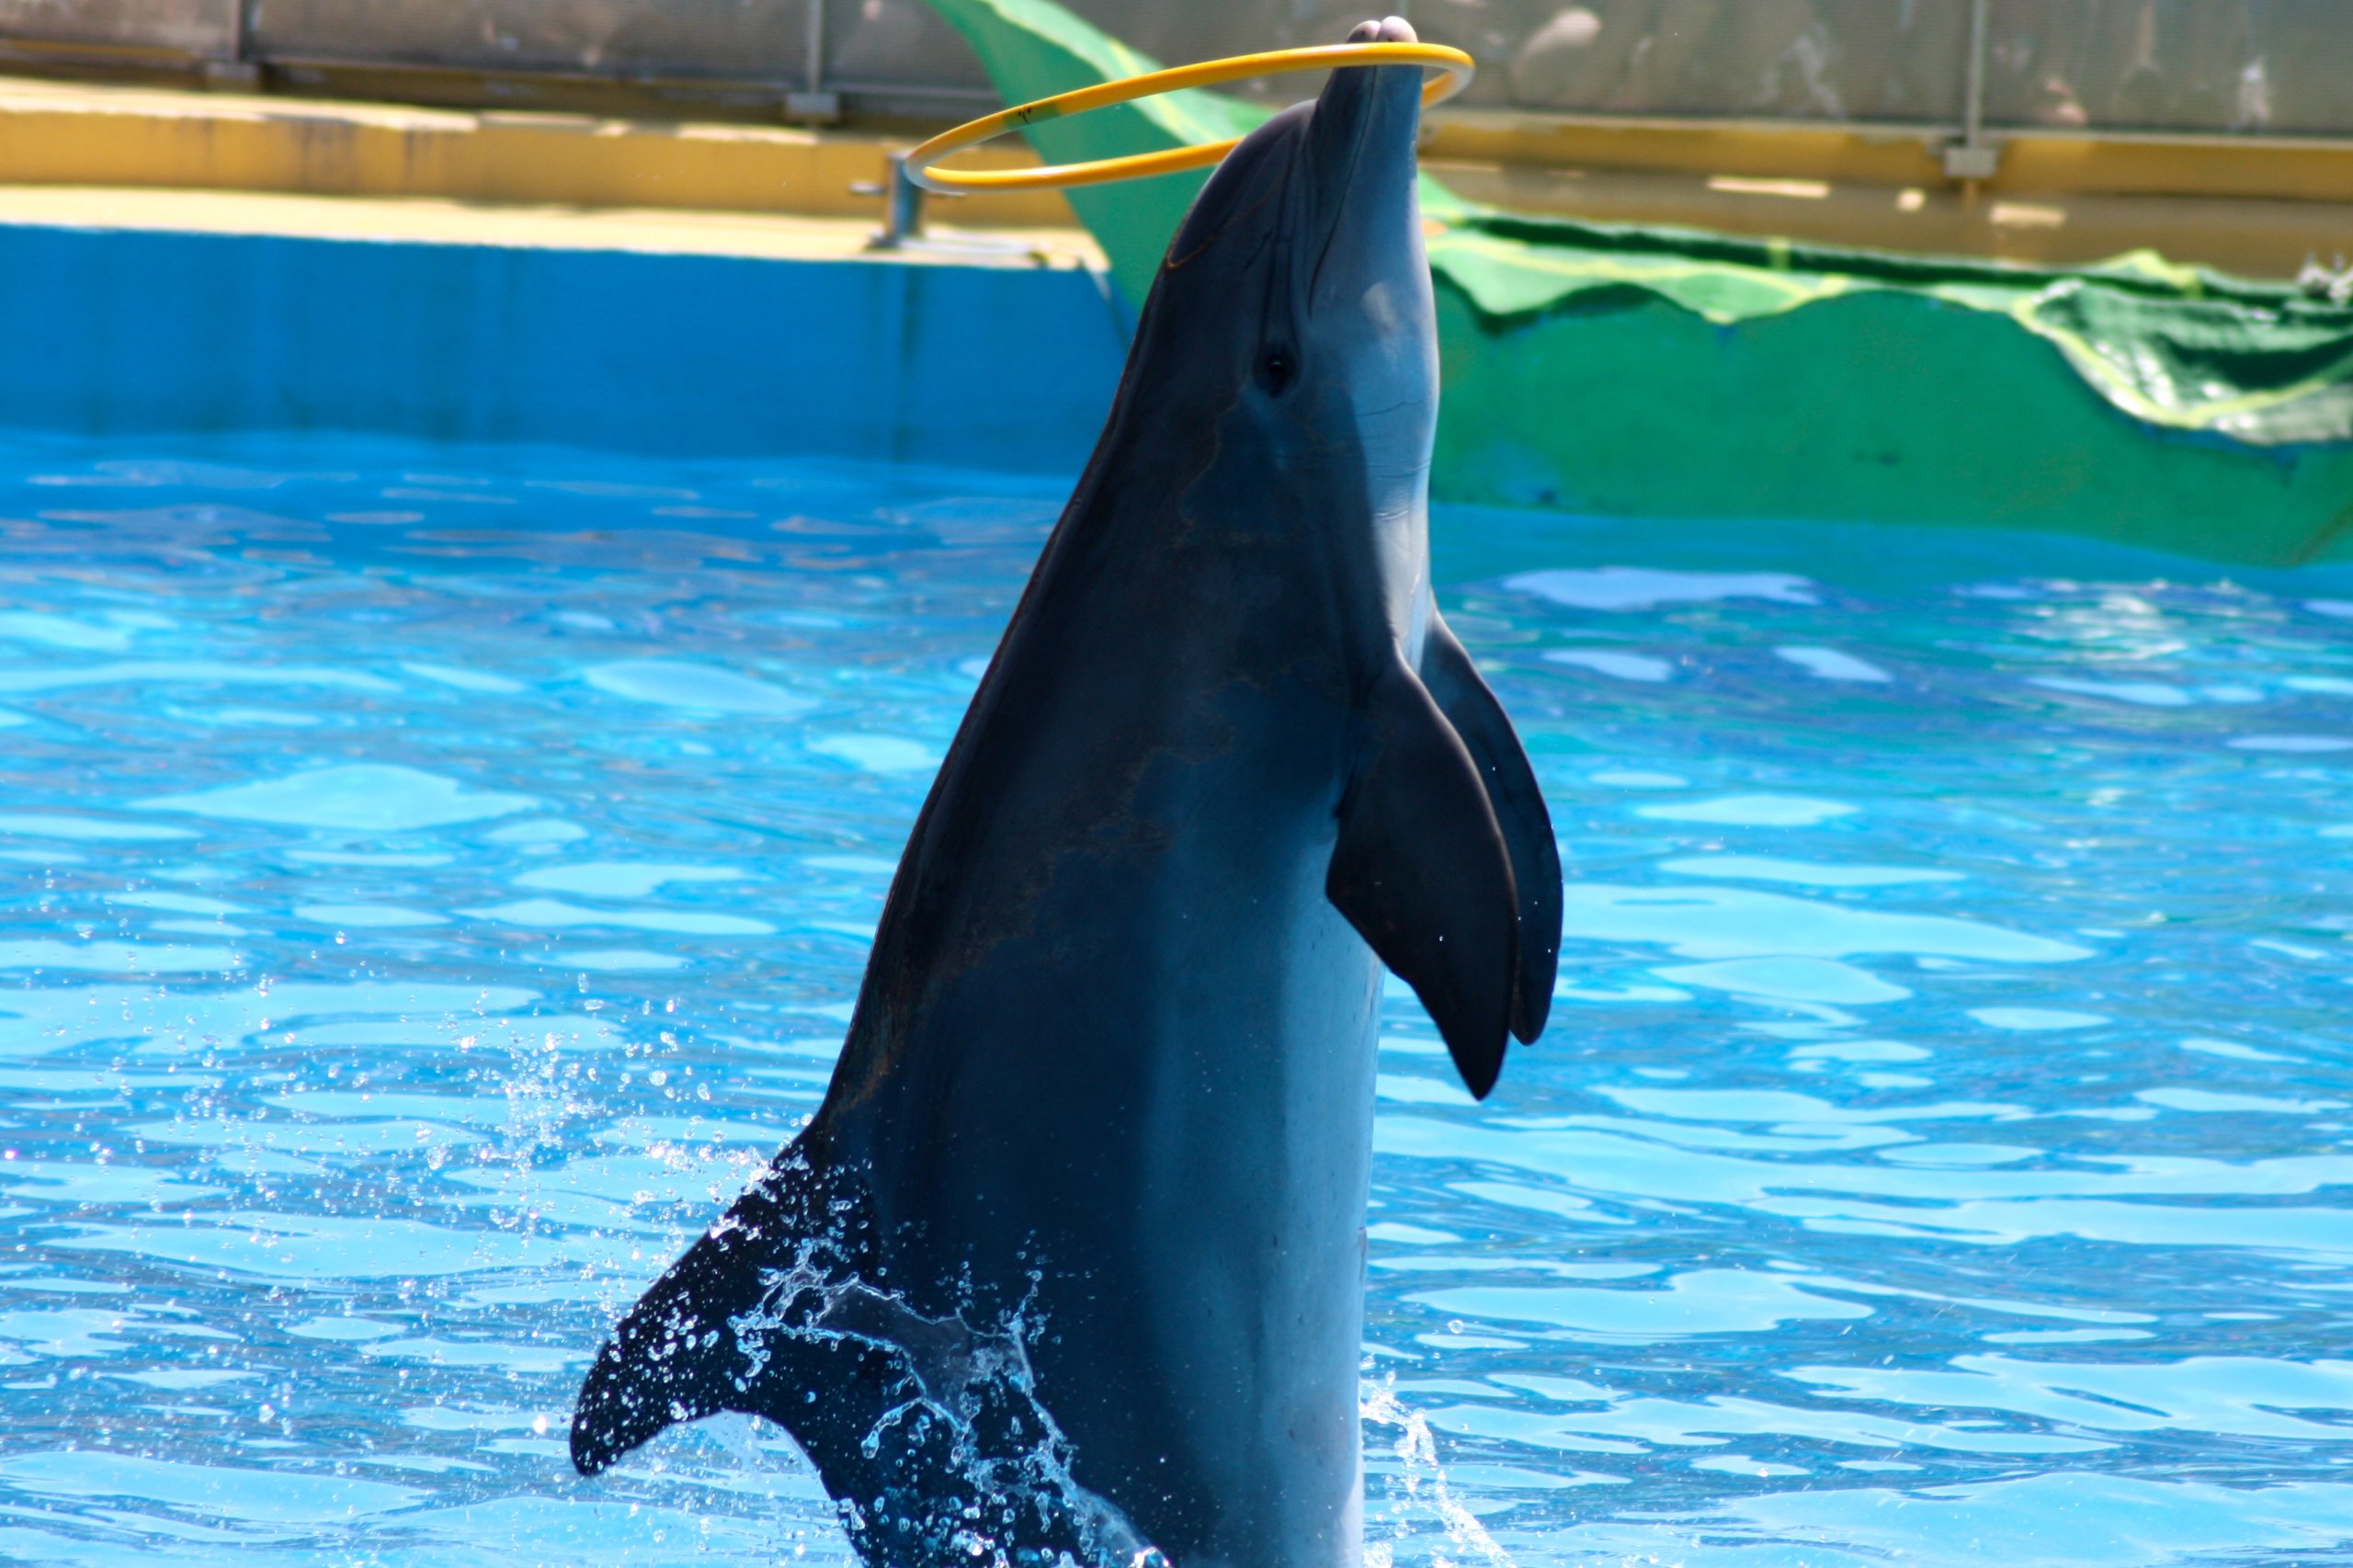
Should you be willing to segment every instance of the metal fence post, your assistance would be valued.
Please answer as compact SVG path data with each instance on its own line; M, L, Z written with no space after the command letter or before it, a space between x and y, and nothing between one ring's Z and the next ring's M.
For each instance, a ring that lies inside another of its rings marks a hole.
M1969 182L1992 178L1998 170L2000 148L1986 142L1984 133L1984 97L1986 85L1990 0L1971 0L1962 111L1962 133L1960 142L1947 144L1942 158L1947 177Z
M840 119L839 95L824 86L826 15L825 0L809 0L804 37L806 62L803 90L786 93L785 114L790 119L828 124Z
M233 0L230 7L228 48L226 57L203 61L201 74L205 86L235 90L253 90L263 85L260 65L253 56L251 46L253 8L256 0Z

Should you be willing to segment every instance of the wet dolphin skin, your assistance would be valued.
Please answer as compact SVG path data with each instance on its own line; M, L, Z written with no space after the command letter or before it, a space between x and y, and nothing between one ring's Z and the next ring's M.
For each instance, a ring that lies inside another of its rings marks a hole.
M1534 1040L1550 1002L1561 914L1560 871L1545 807L1510 724L1432 603L1425 503L1438 390L1432 300L1414 186L1420 72L1385 65L1336 71L1317 100L1274 116L1219 166L1175 238L1144 310L1106 432L1044 551L915 825L887 902L843 1054L818 1116L617 1327L586 1379L571 1434L575 1464L593 1473L674 1422L733 1409L780 1422L810 1457L862 1556L874 1564L1170 1562L1183 1568L1344 1568L1361 1560L1360 1337L1378 997L1382 964L1414 986L1475 1095L1494 1085L1509 1035ZM1358 28L1354 39L1411 40L1395 18Z

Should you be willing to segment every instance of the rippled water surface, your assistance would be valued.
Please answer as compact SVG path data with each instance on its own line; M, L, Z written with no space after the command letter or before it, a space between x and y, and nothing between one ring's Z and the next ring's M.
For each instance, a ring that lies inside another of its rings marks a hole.
M840 1561L845 1548L813 1481L775 1433L733 1417L676 1433L595 1483L574 1477L562 1443L572 1392L608 1323L817 1104L900 843L1062 495L1057 484L935 471L646 464L569 454L307 444L123 447L0 445L0 847L8 892L0 961L0 1561L560 1564ZM1474 1108L1412 998L1392 988L1385 1022L1366 1366L1374 1551L1398 1563L2077 1564L2353 1562L2353 574L2255 574L2075 543L1954 532L1629 525L1459 513L1440 517L1442 602L1518 722L1552 801L1572 880L1555 1023Z

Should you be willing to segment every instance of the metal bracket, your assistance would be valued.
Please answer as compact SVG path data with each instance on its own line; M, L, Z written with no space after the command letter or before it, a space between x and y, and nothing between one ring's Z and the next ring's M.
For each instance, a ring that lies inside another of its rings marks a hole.
M858 185L852 187L853 193L881 195L885 198L884 226L869 241L869 250L894 250L922 236L924 190L907 174L907 154L904 150L889 152L886 181L878 186Z
M1968 47L1963 85L1962 133L1960 140L1944 147L1942 159L1945 176L1957 181L1980 181L1993 178L1999 168L2000 147L1984 140L1984 122L1989 27L1990 0L1971 0Z
M231 10L231 32L225 57L205 59L200 67L201 81L208 89L258 91L265 85L260 62L253 58L252 42L255 0L236 0Z
M826 0L807 0L804 48L805 82L800 91L788 90L785 96L784 119L792 122L824 125L835 124L841 119L840 95L825 86L826 39Z
M262 68L258 62L245 60L225 59L208 59L202 62L200 74L203 84L208 89L239 91L258 91L263 85Z
M784 103L784 119L799 123L833 124L841 119L840 96L832 90L788 91Z
M1942 153L1943 171L1948 179L1969 181L1986 180L1995 177L1998 172L2002 150L1996 143L1956 142L1946 145Z

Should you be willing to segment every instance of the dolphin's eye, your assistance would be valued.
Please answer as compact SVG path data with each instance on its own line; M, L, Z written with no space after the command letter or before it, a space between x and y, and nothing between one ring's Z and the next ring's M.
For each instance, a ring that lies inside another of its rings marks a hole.
M1292 381L1296 373L1296 361L1290 351L1284 347L1269 347L1262 357L1258 369L1258 379L1263 388L1271 395L1280 395Z

